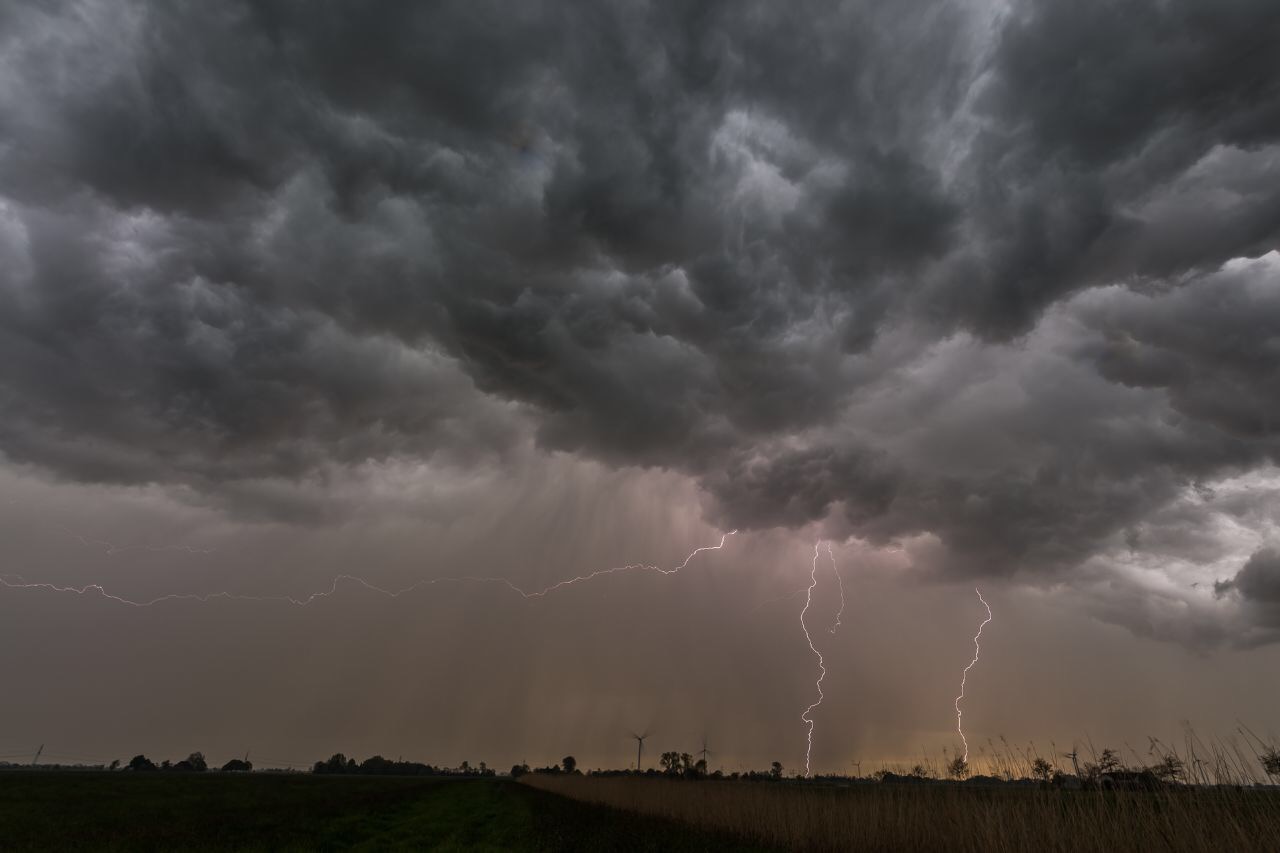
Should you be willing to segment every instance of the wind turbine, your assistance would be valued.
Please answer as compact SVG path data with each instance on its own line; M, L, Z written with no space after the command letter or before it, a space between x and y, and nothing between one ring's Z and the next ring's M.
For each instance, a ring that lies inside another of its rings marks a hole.
M644 740L649 736L649 732L642 734L637 734L633 732L631 735L638 742L637 755L636 771L641 772L641 760Z
M702 739L702 748L699 753L701 756L704 772L709 773L709 765L707 762L707 756L712 752L708 749L706 736L704 735Z
M1062 753L1062 756L1071 758L1073 765L1073 770L1077 778L1080 778L1081 776L1078 764L1078 749L1074 744L1071 753Z

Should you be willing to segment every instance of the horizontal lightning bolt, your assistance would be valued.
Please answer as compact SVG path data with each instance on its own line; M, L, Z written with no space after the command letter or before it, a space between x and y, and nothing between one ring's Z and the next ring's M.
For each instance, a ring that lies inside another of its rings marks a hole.
M442 583L475 583L501 585L527 599L542 597L566 586L589 581L597 577L631 571L649 571L664 575L674 574L685 568L700 553L722 549L736 530L723 534L719 544L696 548L679 565L669 568L648 564L633 564L600 570L560 581L542 589L528 591L504 578L471 576L437 578L419 581L401 589L386 589L358 576L343 573L333 578L328 588L300 598L286 595L252 595L228 592L169 594L146 600L134 600L110 593L102 585L94 583L81 586L64 586L43 582L29 582L21 576L12 574L0 575L0 585L13 589L30 589L82 595L96 593L106 599L134 607L148 607L165 602L180 601L208 602L217 599L225 600L282 603L303 607L317 600L333 596L344 583L354 584L389 598L396 598L416 590Z
M178 552L196 555L206 555L214 553L213 549L201 548L189 545L181 544L170 545L149 543L123 544L116 543L103 539L98 539L84 536L64 527L57 528L87 547L101 548L106 555L113 555L133 551L144 551L157 553L166 552Z
M790 600L805 592L808 587L802 586L789 593L782 595L766 599L744 613L744 615L753 615L769 605Z

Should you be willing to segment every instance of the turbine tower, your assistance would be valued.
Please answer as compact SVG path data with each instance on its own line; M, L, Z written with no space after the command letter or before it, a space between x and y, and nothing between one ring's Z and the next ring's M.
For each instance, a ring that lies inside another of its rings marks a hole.
M1062 753L1063 757L1067 757L1071 758L1073 765L1073 770L1077 778L1081 778L1078 762L1078 748L1073 743L1073 750L1069 753Z
M707 762L707 757L712 752L708 749L707 742L707 737L704 735L702 739L702 748L699 752L704 768L704 772L709 772L709 765Z
M632 733L632 737L637 740L638 745L637 750L637 756L636 771L641 772L641 764L643 745L645 739L650 735L647 731L645 734L638 734Z

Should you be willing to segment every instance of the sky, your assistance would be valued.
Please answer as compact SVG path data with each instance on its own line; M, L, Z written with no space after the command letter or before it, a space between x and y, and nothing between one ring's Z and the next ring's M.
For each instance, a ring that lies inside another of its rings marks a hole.
M0 6L0 576L0 756L108 760L138 754L303 766L337 751L429 761L626 766L641 730L651 751L712 749L711 766L804 768L813 701L812 770L836 773L959 750L955 700L988 601L992 611L962 705L974 762L1005 740L1053 755L1088 742L1145 758L1150 738L1232 737L1240 725L1276 735L1280 624L1280 6L1266 0L922 0L915 2L302 3L17 0Z

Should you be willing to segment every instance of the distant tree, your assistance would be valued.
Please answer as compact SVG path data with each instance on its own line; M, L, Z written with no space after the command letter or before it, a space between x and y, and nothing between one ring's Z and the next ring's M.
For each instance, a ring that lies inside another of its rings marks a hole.
M781 780L783 773L783 765L777 761L771 763L770 775L774 780Z
M1096 782L1103 774L1111 773L1122 769L1122 764L1117 753L1113 749L1105 748L1098 757L1097 762L1087 762L1083 768L1083 774L1087 780Z
M1264 770L1269 777L1273 777L1280 776L1280 750L1273 746L1265 749L1259 757Z
M1118 753L1111 749L1107 748L1101 752L1096 762L1089 762L1084 765L1083 772L1086 779L1095 782L1103 775L1123 769Z
M161 762L160 767L161 770L173 770L173 765L171 761L166 759Z
M697 777L703 777L707 775L707 765L705 759L700 759L693 765L693 774Z
M128 764L128 769L136 771L153 771L157 769L154 763L143 755L140 754L132 758Z
M1050 782L1053 777L1054 771L1052 764L1043 758L1037 757L1032 764L1032 777L1046 784Z
M1163 757L1159 762L1148 769L1150 773L1162 782L1175 782L1181 780L1185 771L1185 763L1177 756L1172 753Z
M570 755L564 757L561 762L561 765L565 773L573 773L576 771L577 765L576 759Z
M208 767L205 757L202 753L197 751L189 755L185 762L190 766L190 769L196 772L203 772L207 771Z
M695 762L690 754L672 751L663 753L660 759L660 765L666 774L673 776L683 776L692 778L697 774Z
M947 773L950 778L957 780L962 780L968 777L970 773L970 769L965 759L961 756L956 756L947 766Z
M117 758L110 763L108 769L112 771L119 769L120 762Z
M489 775L489 771L486 762L482 761L479 764L479 771L480 775Z
M387 774L395 772L395 763L379 755L375 755L367 759L360 763L359 768L360 773L370 775Z
M922 764L915 764L907 774L911 778L923 779L928 777L928 772Z
M522 763L517 765L513 765L510 772L510 776L513 778L518 778L530 772L530 769L527 763Z
M250 761L239 759L232 759L221 767L222 772L248 772L252 770L252 765Z
M326 761L317 762L312 771L318 774L338 774L351 772L355 772L358 768L354 759L347 759L345 755L341 753L335 753L331 758Z

